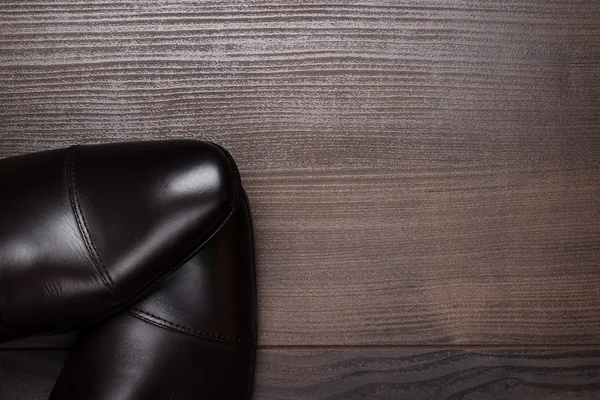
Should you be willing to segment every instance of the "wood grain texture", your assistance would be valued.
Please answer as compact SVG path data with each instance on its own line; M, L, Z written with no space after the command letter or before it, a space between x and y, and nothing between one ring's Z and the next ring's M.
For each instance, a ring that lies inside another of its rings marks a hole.
M418 400L422 399L469 400L527 399L532 400L596 400L600 395L600 350L509 351L471 350L412 350L390 349L334 350L287 350L263 350L258 354L257 377L254 400L356 400L361 399ZM1 351L0 356L0 397L4 400L46 400L67 354L63 351Z
M327 1L169 2L42 1L0 2L0 156L6 156L76 143L185 137L214 140L228 147L239 162L255 215L258 250L261 343L266 345L463 344L600 344L600 5L597 1L423 0L340 2Z
M600 395L600 351L496 351L365 349L361 350L270 350L261 353L258 359L257 384L254 400L336 400L379 399L400 400L441 399L450 400L517 399L540 400L597 399Z

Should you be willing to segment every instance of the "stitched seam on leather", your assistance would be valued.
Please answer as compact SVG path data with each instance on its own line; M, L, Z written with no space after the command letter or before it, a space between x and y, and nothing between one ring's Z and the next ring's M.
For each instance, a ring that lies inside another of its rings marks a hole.
M228 337L212 333L202 331L174 323L137 308L132 308L128 311L131 315L144 321L150 323L188 335L205 340L218 342L222 344L231 345L240 347L255 344L255 340ZM157 321L149 318L155 318Z
M96 248L92 241L90 231L82 211L79 198L79 194L76 187L75 164L75 146L72 146L69 164L68 183L70 200L77 224L84 241L85 246L92 261L104 284L113 297L119 297L121 294L111 277Z

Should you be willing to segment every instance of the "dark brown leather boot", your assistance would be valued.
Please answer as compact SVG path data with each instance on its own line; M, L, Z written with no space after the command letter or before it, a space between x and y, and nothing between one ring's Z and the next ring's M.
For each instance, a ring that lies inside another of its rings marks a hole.
M256 345L256 301L253 240L249 207L245 195L234 214L202 250L183 266L161 282L143 299L130 308L85 329L70 354L51 395L51 400L178 400L216 399L233 400L249 399L252 393Z
M217 145L195 141L164 141L80 146L19 156L0 160L0 341L35 333L75 328L88 324L118 310L190 258L225 222L232 213L241 189L238 171L230 156Z

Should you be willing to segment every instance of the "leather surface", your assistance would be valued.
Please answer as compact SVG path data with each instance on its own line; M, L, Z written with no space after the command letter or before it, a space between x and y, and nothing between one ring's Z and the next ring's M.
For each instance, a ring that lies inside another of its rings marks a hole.
M247 399L251 397L256 347L256 306L254 260L250 214L245 196L235 213L201 251L183 266L153 288L151 293L128 309L83 331L65 363L51 396L51 400L136 400Z
M214 144L182 140L80 146L25 155L0 160L0 185L2 189L0 223L0 341L34 333L72 329L92 322L121 307L189 258L220 226L229 216L239 195L239 175L234 163L224 150Z

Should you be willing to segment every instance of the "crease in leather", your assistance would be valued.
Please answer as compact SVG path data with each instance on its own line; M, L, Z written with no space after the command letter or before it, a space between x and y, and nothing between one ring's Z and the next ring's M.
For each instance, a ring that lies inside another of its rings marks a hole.
M237 209L239 201L234 201L228 214L225 218L205 240L198 245L198 247L173 269L166 274L155 281L138 293L132 298L122 303L120 303L100 317L85 326L90 326L102 319L107 317L134 303L146 294L152 290L152 288L161 282L191 259L209 243L227 223ZM239 190L235 190L235 197L239 200Z
M127 311L130 315L143 321L174 332L209 341L217 342L221 344L239 347L252 346L255 344L255 340L228 337L208 332L201 331L196 329L177 324L137 308L132 308Z
M68 171L67 173L69 196L71 205L80 233L83 238L85 246L89 256L104 284L112 296L118 298L122 295L114 282L100 256L92 240L91 235L80 205L79 195L76 184L75 165L75 151L76 145L70 148L67 166Z

